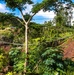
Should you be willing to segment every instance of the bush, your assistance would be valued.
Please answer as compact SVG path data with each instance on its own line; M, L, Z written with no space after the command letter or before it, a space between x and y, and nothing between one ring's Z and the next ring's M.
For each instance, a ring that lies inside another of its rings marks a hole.
M8 71L8 66L7 68L8 64L8 56L7 58L3 50L3 49L0 48L0 72L4 72Z
M16 48L12 48L9 53L10 61L10 62L13 67L13 71L20 72L22 72L24 69L24 64L25 60L24 62L25 58L25 53L22 52L21 49Z

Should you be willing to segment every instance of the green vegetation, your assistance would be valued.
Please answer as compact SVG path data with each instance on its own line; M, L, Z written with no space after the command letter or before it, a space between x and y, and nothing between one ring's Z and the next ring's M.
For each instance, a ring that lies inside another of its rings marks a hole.
M74 40L74 26L71 26L69 22L69 14L71 14L70 12L68 13L69 12L64 10L67 8L63 8L62 2L63 4L63 2L67 2L70 4L66 6L69 7L69 5L73 6L72 1L70 0L64 0L59 2L59 0L44 0L40 3L35 4L32 9L32 11L33 15L27 14L24 15L22 12L24 10L23 6L27 4L26 3L30 4L34 3L30 0L14 0L10 1L8 0L4 0L9 8L15 10L16 7L20 12L21 13L23 18L16 17L16 16L10 13L0 13L0 73L2 73L5 75L40 75L57 75L55 74L62 75L67 75L71 72L72 75L74 72L74 61L68 58L66 60L64 57L64 51L61 45L66 42L69 38L73 38L71 39ZM38 24L34 22L31 22L32 19L34 15L39 12L42 8L45 11L49 10L49 11L53 10L57 13L56 16L53 21L49 21L44 23L45 24ZM54 24L54 20L55 22L55 27ZM59 14L60 12L61 14L61 15ZM25 47L24 45L25 43ZM70 11L70 8L69 9ZM63 15L65 16L62 16Z
M1 32L0 33L1 41L4 41L8 43L9 41L9 44L6 44L12 47L11 48L8 52L4 51L6 50L0 49L1 52L0 57L0 68L1 68L0 72L3 72L3 70L5 74L8 75L8 74L12 75L16 74L16 73L20 75L23 74L24 68L24 64L26 56L28 61L27 64L28 64L27 69L27 73L28 75L32 74L35 75L33 74L48 75L53 75L51 74L55 75L56 73L65 74L66 74L67 70L72 71L73 73L73 68L74 62L73 62L70 60L63 60L63 52L60 47L61 44L65 42L65 41L71 37L73 37L74 31L73 32L73 27L69 28L71 27L65 26L53 26L52 22L49 21L48 23L44 23L43 25L34 23L30 23L30 28L28 32L29 36L28 34L28 46L29 52L28 50L28 55L24 54L24 45L23 47L24 33L23 35L24 30L23 26L20 28L17 21L17 25L15 27L14 23L9 22L7 25L5 21L5 25L2 25L2 28L0 30ZM5 71L2 69L6 69L7 66L11 66ZM3 23L1 22L0 22L1 24Z

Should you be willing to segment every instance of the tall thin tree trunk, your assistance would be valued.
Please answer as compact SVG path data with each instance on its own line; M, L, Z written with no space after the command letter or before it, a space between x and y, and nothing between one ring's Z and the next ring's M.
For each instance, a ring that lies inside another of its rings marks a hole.
M28 47L28 37L27 39L28 35L27 37L28 29L28 25L26 23L25 28L25 52L26 56L24 66L25 69L24 70L25 74L27 72L26 67L27 69L27 59Z

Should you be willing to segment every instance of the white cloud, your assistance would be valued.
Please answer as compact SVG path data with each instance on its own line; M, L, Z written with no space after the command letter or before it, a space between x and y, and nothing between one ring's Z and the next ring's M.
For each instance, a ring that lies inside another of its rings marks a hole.
M43 12L45 11L42 10L40 11L35 15L38 16L43 16L41 17L50 19L54 18L55 15L53 11L48 12L50 11Z
M55 15L53 11L48 12L50 11L43 12L45 11L42 10L38 12L35 16L40 16L44 18L49 18L50 19L54 18ZM32 9L32 5L30 5L26 4L27 8L26 8L24 12L23 10L24 15L26 13L30 13L31 9Z
M9 12L6 8L5 4L1 4L0 2L0 12Z
M26 6L25 4L26 8L27 9L23 10L23 14L27 13L31 13L30 12L32 8L32 5L26 4Z
M38 22L43 23L46 21L52 20L53 19L55 15L53 11L48 12L50 11L43 12L45 11L42 10L40 11L35 15L34 19L38 18L37 17L41 18L41 17L45 19L40 21L36 20L34 21L36 22L40 23ZM23 9L23 14L27 13L32 14L30 13L33 6L31 5L26 4L25 6L27 7L24 11ZM21 17L21 14L20 15Z

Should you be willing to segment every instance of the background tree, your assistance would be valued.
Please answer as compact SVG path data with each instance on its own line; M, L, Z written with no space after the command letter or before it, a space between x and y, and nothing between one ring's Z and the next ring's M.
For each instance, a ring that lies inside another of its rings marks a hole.
M55 18L56 24L56 25L60 25L63 26L63 25L67 26L71 26L72 15L73 11L72 13L73 8L74 7L69 4L60 4L61 8L60 7L55 10L57 11L56 14Z

